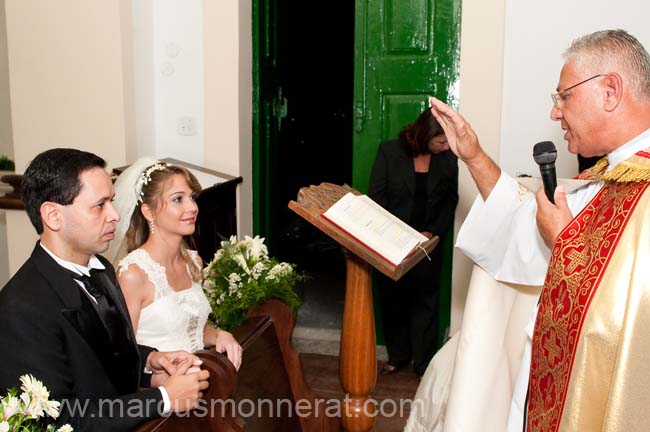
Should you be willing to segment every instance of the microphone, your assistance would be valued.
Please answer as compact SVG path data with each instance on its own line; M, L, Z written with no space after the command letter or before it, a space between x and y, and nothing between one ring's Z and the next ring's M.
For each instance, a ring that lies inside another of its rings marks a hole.
M533 150L533 157L535 161L539 166L544 189L547 197L551 203L554 203L554 193L557 183L555 167L555 163L557 156L556 148L552 141L543 141L534 145Z

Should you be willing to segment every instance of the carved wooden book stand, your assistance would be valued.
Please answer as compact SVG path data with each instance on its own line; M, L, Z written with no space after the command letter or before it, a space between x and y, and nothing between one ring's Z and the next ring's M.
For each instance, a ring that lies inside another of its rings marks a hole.
M359 196L359 192L346 185L341 186L329 183L320 184L299 190L297 201L289 202L289 208L339 243L343 247L346 258L346 292L340 350L340 378L343 389L349 395L344 401L342 413L342 422L344 429L352 431L366 431L372 429L374 422L374 404L369 403L369 393L373 390L376 383L376 350L374 317L372 297L371 266L396 281L415 265L425 256L424 249L428 254L440 240L437 236L422 244L422 250L418 249L396 267L392 265L344 231L320 215L349 191Z

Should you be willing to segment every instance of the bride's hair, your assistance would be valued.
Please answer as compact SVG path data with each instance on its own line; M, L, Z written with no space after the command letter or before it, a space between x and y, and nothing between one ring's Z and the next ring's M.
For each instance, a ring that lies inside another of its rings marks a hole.
M132 214L129 227L126 234L127 246L127 252L131 252L144 244L150 235L150 226L140 210L143 203L148 205L153 209L157 209L163 190L165 182L174 175L181 175L187 182L194 194L198 195L202 188L195 176L184 167L176 165L165 165L157 164L151 166L144 170L141 176L142 182L142 187L139 200ZM194 244L190 236L185 236L181 242L181 248L180 252L182 257L186 263L193 281L200 281L202 277L201 269L198 263L193 259L188 252L188 243Z

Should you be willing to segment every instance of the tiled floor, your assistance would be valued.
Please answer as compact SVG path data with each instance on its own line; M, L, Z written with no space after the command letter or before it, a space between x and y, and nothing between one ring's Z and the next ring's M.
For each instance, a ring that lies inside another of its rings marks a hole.
M380 408L373 431L380 432L393 432L402 431L408 418L410 403L414 396L418 385L418 378L412 370L405 369L394 374L378 377L376 386L371 395L376 401ZM301 355L305 377L308 384L317 397L325 399L331 399L335 398L341 400L345 395L339 383L338 357L319 354L302 353ZM379 362L378 370L383 363Z

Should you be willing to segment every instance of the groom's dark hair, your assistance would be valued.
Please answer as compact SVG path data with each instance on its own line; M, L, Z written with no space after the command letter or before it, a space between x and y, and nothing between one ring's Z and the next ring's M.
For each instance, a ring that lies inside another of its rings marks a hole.
M92 153L74 149L64 148L55 148L40 153L33 159L25 171L21 184L22 194L22 200L31 222L39 235L43 233L43 224L40 214L41 205L48 201L63 205L68 205L72 203L81 190L80 176L82 172L96 167L105 168L106 164L105 160Z

